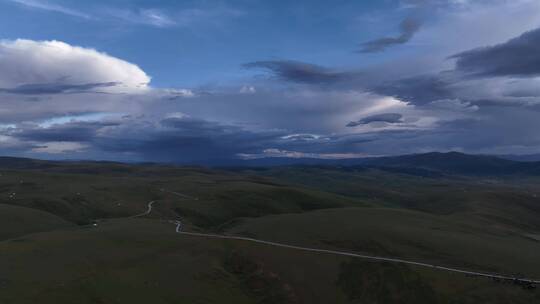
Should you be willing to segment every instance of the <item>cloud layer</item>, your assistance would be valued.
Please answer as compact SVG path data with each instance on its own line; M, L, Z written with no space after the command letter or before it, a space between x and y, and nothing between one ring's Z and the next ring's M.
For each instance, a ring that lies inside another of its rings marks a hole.
M412 37L427 46L419 53L404 53L396 57L391 54L352 54L358 62L346 64L338 59L326 63L315 50L304 58L315 58L314 63L272 57L256 58L230 73L242 74L232 81L196 87L154 87L149 75L136 64L91 48L72 45L61 41L0 40L0 151L4 154L38 157L162 161L184 163L215 163L236 158L279 157L312 157L337 158L454 150L476 153L540 153L540 137L536 131L540 126L540 30L532 28L525 22L508 26L507 31L495 31L489 42L481 28L499 14L482 1L442 1L402 1L398 20L403 20L398 36L374 40L364 45L365 52L378 52L392 46L408 42ZM175 12L142 8L128 11L127 18L137 25L152 25L156 31L190 24L205 14L201 11ZM496 0L497 4L509 11L533 11L537 4L527 0L510 3ZM423 19L422 32L418 20L409 16L420 7L432 7L438 19ZM476 38L458 39L447 33L465 24L471 29L463 34ZM440 48L429 45L440 35L445 37ZM69 14L50 6L36 8ZM36 3L32 1L17 1L29 7ZM364 63L366 57L378 59Z
M124 92L145 89L150 81L150 77L137 66L127 62L92 49L74 46L58 41L36 41L19 39L14 41L0 41L0 87L6 92L21 93L33 91L37 93L49 91L52 93L56 91L60 92L68 90L87 90L99 88L107 92Z
M388 37L377 39L363 43L361 48L360 53L370 53L379 52L383 51L389 47L396 45L407 43L415 34L419 30L421 26L421 22L413 17L408 17L401 22L399 27L400 31L399 35L395 37Z
M7 0L13 2L26 7L34 9L38 9L48 11L56 12L71 16L87 19L91 19L91 16L83 12L65 7L52 3L40 0Z
M380 122L393 124L394 123L398 123L402 122L403 115L398 113L381 113L383 114L378 114L365 117L357 121L347 123L347 127L355 127L361 125L369 124L375 122Z
M450 58L457 59L456 64L456 69L477 76L536 76L540 74L540 55L536 55L540 53L540 29L536 29L525 33L504 43L493 46L484 47L467 51L451 56Z

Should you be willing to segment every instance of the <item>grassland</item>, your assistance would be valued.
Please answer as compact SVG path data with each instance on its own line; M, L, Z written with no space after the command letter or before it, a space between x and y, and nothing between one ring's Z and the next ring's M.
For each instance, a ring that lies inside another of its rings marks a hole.
M335 168L278 168L259 170L217 170L149 165L129 165L102 163L53 164L39 162L40 168L22 166L0 170L0 303L344 303L540 303L540 292L489 280L429 269L281 248L235 240L211 239L178 234L169 220L181 219L186 230L248 236L286 243L422 261L475 270L540 277L540 242L533 237L540 234L540 204L536 197L536 177L507 178L487 177L481 179L461 176L437 176L429 177L370 169L354 170ZM150 214L139 218L126 218L146 211L148 201L156 201Z
M23 235L39 232L48 231L65 228L73 226L73 224L55 215L34 209L10 205L0 204L0 240L4 240Z
M362 253L424 261L435 264L502 273L526 273L532 276L540 277L540 261L537 256L540 251L540 242L534 241L519 234L511 233L506 230L486 229L483 225L467 224L446 217L399 209L377 208L341 208L295 214L277 215L247 220L233 229L230 233L247 235L261 239L279 241L292 244L300 244L313 247L345 250Z

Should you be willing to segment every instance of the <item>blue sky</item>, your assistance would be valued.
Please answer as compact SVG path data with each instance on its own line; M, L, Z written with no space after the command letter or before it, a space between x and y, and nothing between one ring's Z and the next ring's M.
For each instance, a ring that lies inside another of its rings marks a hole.
M539 115L540 107L540 2L536 0L466 0L286 1L243 0L229 1L136 1L0 0L0 154L59 159L75 158L203 163L219 159L271 157L304 157L343 158L441 151L499 154L540 154Z
M359 43L379 35L394 32L403 14L397 1L301 1L79 1L20 1L2 0L0 4L0 33L3 39L60 40L69 44L90 47L137 64L151 76L155 86L194 86L207 83L224 82L243 76L246 72L239 67L244 63L264 59L290 59L343 66L367 64L353 53ZM384 22L377 21L373 15L384 16ZM164 19L151 18L151 13Z

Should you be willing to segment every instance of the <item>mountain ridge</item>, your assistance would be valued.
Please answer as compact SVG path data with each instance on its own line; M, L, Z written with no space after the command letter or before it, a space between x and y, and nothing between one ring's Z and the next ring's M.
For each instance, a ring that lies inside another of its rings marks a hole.
M483 155L467 154L459 152L429 152L425 153L391 156L345 159L290 158L275 157L245 160L210 160L206 163L127 163L89 160L46 160L6 156L0 156L0 169L25 170L32 170L58 168L69 168L74 169L78 166L88 164L96 165L106 163L121 168L133 166L168 166L179 167L192 166L211 167L229 169L242 168L302 166L317 166L362 169L360 168L375 168L385 170L422 175L436 175L442 173L472 175L507 175L511 174L540 175L540 161L525 161L513 160L493 155Z

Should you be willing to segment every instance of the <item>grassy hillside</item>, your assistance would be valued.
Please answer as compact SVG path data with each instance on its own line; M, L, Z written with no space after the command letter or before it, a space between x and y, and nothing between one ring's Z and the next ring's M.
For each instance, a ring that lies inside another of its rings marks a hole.
M175 215L190 221L198 227L210 229L221 229L220 226L226 225L238 218L257 217L273 214L292 213L299 213L312 210L331 208L339 208L347 206L367 206L364 202L360 200L339 195L301 187L295 187L255 180L251 180L247 177L238 177L234 179L211 176L207 176L207 183L195 183L188 178L177 180L171 180L160 183L160 186L175 192L188 193L197 200L183 198L166 191L164 199L171 204L169 208L175 210Z
M25 171L3 171L0 180L0 203L32 208L54 214L68 221L78 224L88 224L93 219L104 217L110 217L125 216L144 211L147 202L155 197L157 191L145 181L132 177L127 176L123 178L94 175L49 173Z
M72 224L55 215L37 210L23 207L1 204L0 205L0 241L32 233L55 230L72 226Z
M0 261L2 271L0 297L1 303L252 303L358 303L362 298L378 303L532 303L540 299L540 294L511 286L453 274L385 263L375 263L330 255L316 254L233 241L205 239L175 234L173 225L155 220L133 219L107 221L98 227L46 233L0 243L0 248L3 257Z
M540 277L538 254L540 250L540 203L536 177L486 177L482 179L450 175L432 175L367 168L313 167L287 167L266 169L216 170L202 168L106 163L82 163L42 162L30 163L19 160L16 165L0 171L0 303L370 303L532 303L540 301L540 292L479 278L390 263L382 263L232 240L215 239L177 234L171 220L182 220L184 230L249 236L286 243L408 259L470 269ZM146 212L150 200L155 202L150 213L136 218L128 217Z
M30 170L4 171L0 177L0 203L31 208L54 214L68 221L78 224L87 224L96 219L107 218L124 217L145 212L148 201L157 200L163 201L153 215L158 217L171 218L180 215L184 218L203 228L216 228L236 218L245 217L254 217L272 214L299 212L318 209L365 205L361 200L298 186L292 187L266 178L221 171L213 171L202 169L155 167L131 167L132 174L120 174L116 173L102 174L61 173L37 172ZM171 193L181 193L191 199ZM99 171L109 172L106 167Z
M436 264L503 273L526 273L530 276L540 277L540 261L537 256L540 251L540 242L533 240L522 235L492 228L472 222L461 221L451 217L430 215L425 213L395 209L363 208L344 208L293 214L279 215L247 220L229 232L235 234L240 234L262 239L321 248L336 249L392 257L400 257L412 260L425 261Z
M503 226L509 229L530 230L535 231L540 230L540 191L537 186L540 181L537 177L492 177L476 178L449 175L440 177L428 177L409 174L388 172L376 169L330 168L304 167L274 168L256 171L260 174L271 177L285 182L326 191L361 200L373 205L416 210L433 214L463 217L469 217L471 221L480 221L487 225L499 227Z

